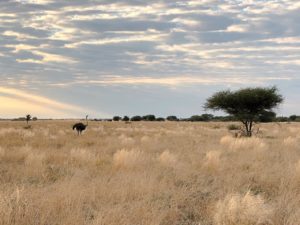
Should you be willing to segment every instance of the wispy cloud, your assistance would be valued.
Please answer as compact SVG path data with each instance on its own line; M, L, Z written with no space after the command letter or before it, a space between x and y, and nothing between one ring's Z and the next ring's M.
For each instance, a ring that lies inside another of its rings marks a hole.
M2 35L10 37L16 37L18 41L19 40L25 40L29 39L33 39L37 38L33 36L25 33L21 33L13 31L8 30L4 32L3 31Z
M143 34L127 36L128 37L109 38L105 38L93 40L88 40L77 42L70 44L66 44L65 47L68 48L77 48L83 45L98 45L117 44L123 43L138 42L153 42L162 40L163 38L167 36L167 34L155 34L155 32L150 32L143 32Z
M15 0L15 1L20 3L23 4L39 4L43 5L48 4L53 2L55 0Z
M5 112L9 112L10 117L14 115L17 116L21 116L27 113L37 114L42 116L53 115L54 117L75 116L86 113L87 110L80 107L69 104L63 103L49 98L19 90L5 87L0 87L0 98L2 103L1 106L1 110Z
M239 77L224 77L220 78L204 77L190 77L186 76L178 77L167 77L163 78L157 77L158 78L148 77L135 77L113 76L106 76L108 77L96 80L80 80L68 83L59 83L49 84L52 86L63 87L79 85L103 85L107 86L112 85L159 85L171 87L189 86L198 85L218 85L223 84L236 85L248 83L259 85L263 85L270 81L279 80L284 80L288 81L292 78L284 77L269 77L249 78L241 76Z

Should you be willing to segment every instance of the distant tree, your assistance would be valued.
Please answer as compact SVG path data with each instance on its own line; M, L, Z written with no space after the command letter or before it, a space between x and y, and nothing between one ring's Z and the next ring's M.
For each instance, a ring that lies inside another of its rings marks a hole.
M146 115L142 117L142 120L147 121L155 121L156 117L153 115Z
M26 121L26 117L20 117L18 118L14 118L13 121Z
M142 117L140 116L134 116L129 120L134 121L141 121L142 119Z
M27 114L25 118L27 123L27 126L28 124L31 119L31 115L29 114Z
M33 117L32 119L33 121L37 121L39 119L37 117Z
M166 119L169 121L178 121L179 120L176 116L172 115L170 117L169 115Z
M189 120L190 121L192 122L203 121L203 117L199 115L194 115L190 117Z
M292 121L296 121L297 117L297 115L292 115L288 118Z
M283 97L278 93L278 90L275 86L270 88L249 88L241 89L237 91L233 92L229 90L215 93L212 97L208 98L205 104L205 109L222 110L240 120L244 126L245 130L245 135L250 137L252 134L253 123L258 120L260 116L267 112L272 112L272 109L279 105L283 101Z
M131 119L127 116L124 116L122 120L126 122L130 120Z
M276 117L276 113L275 113L271 111L266 111L264 112L260 115L259 116L258 121L261 122L265 123L270 122L271 122L275 121Z
M120 121L122 118L119 116L114 116L113 119L113 121Z
M238 121L236 117L232 116L214 116L213 120L216 121L228 122L229 121Z
M210 121L215 117L211 114L203 114L201 115L194 115L189 118L188 121L194 122L201 121Z
M289 117L279 116L281 117L276 117L275 121L278 122L288 122L289 121Z
M155 121L162 121L160 122L165 121L165 119L161 117L159 117L155 119L157 120Z
M189 121L189 118L182 118L178 119L178 121L185 122Z
M210 121L215 117L211 114L202 114L201 117L202 117L202 121Z

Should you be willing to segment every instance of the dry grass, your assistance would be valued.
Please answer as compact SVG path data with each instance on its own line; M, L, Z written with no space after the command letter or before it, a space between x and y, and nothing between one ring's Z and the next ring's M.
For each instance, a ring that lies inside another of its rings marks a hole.
M86 132L81 136L77 136L70 127L75 121L40 121L31 123L31 129L24 129L24 122L0 122L0 225L99 225L228 225L298 225L300 220L299 204L300 200L300 124L295 123L285 124L260 124L262 132L259 137L247 138L233 138L227 129L228 123L194 123L176 122L152 123L140 122L128 124L121 122L91 122Z
M216 212L214 218L215 224L220 225L255 225L262 224L266 225L268 224L272 224L273 213L274 211L272 207L266 203L263 197L259 195L254 195L248 191L245 195L238 194L234 195L230 195L226 196L224 200L218 202Z

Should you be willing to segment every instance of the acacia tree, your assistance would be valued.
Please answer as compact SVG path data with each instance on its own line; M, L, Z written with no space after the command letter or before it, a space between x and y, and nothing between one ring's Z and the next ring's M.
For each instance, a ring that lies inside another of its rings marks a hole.
M176 116L172 115L173 116L168 116L166 119L169 121L178 121L178 118Z
M283 97L278 93L278 89L276 87L264 88L249 88L241 89L237 91L233 92L229 90L225 91L221 91L216 93L211 97L207 99L204 107L205 109L220 110L224 111L229 114L233 116L243 123L245 130L246 136L252 137L252 130L254 122L258 121L259 117L266 114L267 112L271 112L276 107L283 101Z
M28 126L28 123L31 119L31 115L29 114L26 115L26 120Z
M126 122L130 120L131 119L127 116L124 116L122 120Z
M114 116L113 119L113 121L120 121L122 118L119 116Z

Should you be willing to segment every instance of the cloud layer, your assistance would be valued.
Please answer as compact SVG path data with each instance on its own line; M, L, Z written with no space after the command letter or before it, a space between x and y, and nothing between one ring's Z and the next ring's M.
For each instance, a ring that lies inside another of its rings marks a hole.
M99 116L104 111L111 115L118 113L145 113L148 108L145 104L153 101L160 102L152 113L160 114L177 113L182 116L201 112L201 105L207 96L220 89L262 85L266 86L277 85L286 97L286 105L279 112L283 114L300 113L300 109L292 101L300 99L293 93L300 85L298 74L300 63L299 53L300 47L300 4L292 0L246 0L242 1L224 0L191 0L179 1L151 0L147 1L135 0L114 1L102 0L71 1L63 0L10 0L0 2L0 57L1 75L0 87L20 89L27 91L33 90L51 99L62 99L66 102L99 111ZM185 111L176 108L172 101L177 101L180 94ZM141 105L132 105L132 97L136 98ZM198 98L199 109L192 107ZM155 99L159 93L160 99ZM192 89L194 94L191 101Z

